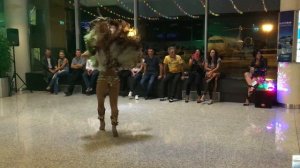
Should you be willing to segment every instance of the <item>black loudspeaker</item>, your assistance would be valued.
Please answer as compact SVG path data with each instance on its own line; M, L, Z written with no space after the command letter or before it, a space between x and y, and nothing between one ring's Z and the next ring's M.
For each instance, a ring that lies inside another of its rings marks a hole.
M9 42L10 46L19 46L19 34L18 29L10 28L8 28L7 31L7 38Z
M255 107L262 108L272 108L272 105L275 99L275 95L276 96L274 91L268 91L264 90L266 91L255 91L255 101L254 99L255 103Z
M39 91L45 91L45 89L47 86L47 84L44 78L44 74L43 73L35 72L25 73L26 77L27 88L28 90Z

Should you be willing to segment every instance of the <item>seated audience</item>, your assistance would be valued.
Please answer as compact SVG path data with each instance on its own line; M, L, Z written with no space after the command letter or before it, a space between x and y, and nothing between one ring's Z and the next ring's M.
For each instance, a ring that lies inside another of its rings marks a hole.
M119 69L118 74L118 76L120 80L120 95L125 96L126 96L129 90L129 86L128 82L131 75L131 70L123 68L119 68L118 71Z
M215 49L211 49L205 62L205 72L206 70L205 77L205 82L206 84L205 89L205 93L200 100L200 101L204 101L204 97L208 91L209 94L209 101L207 102L209 105L213 103L213 93L216 92L217 86L217 82L220 75L219 68L220 70L221 59L218 55L216 50Z
M82 55L81 57L81 51L78 49L77 48L75 55L76 56L72 59L71 68L71 76L70 76L68 84L69 84L67 91L65 92L65 96L70 96L74 93L73 92L75 85L76 81L80 80L82 76L83 70L86 60Z
M144 71L143 76L141 80L141 84L146 91L145 94L145 98L146 100L150 98L150 94L152 90L153 86L154 83L156 79L161 79L162 77L162 71L163 67L161 61L159 57L154 55L154 51L152 48L148 48L147 52L147 56L145 58L144 67Z
M265 58L263 58L263 57L260 50L258 50L253 52L253 59L251 62L250 66L250 70L249 72L245 72L244 76L248 86L248 91L247 96L245 101L244 106L248 106L250 102L250 97L255 89L255 88L259 82L259 80L262 80L262 78L264 79L267 67L267 62Z
M200 50L196 50L194 54L190 57L188 65L189 65L188 79L186 87L186 94L185 101L186 103L189 102L189 98L191 86L193 84L195 84L197 92L198 97L197 99L197 103L198 103L202 102L201 95L201 91L203 87L204 69L204 61L201 57L200 54Z
M99 71L94 66L96 61L94 56L87 59L86 64L85 71L82 75L86 88L85 94L86 93L88 95L95 93L95 87L98 76L99 75Z
M175 47L169 47L168 50L169 55L165 56L163 63L164 65L164 78L162 84L162 91L163 89L160 101L166 100L162 97L164 97L164 94L166 87L168 91L168 98L169 102L173 102L174 101L174 97L176 93L176 89L181 78L183 69L183 62L182 58L178 55L176 55L176 51Z
M59 57L57 67L55 71L57 72L53 75L53 76L46 90L51 90L52 87L55 95L56 94L57 94L59 90L59 78L64 77L62 76L67 76L69 72L69 64L68 60L65 56L65 54L63 50L60 50L59 53Z
M51 54L51 50L47 48L45 51L45 57L43 59L42 63L44 71L45 78L46 78L45 80L47 84L49 84L53 76L56 72L56 62L54 58L53 58Z
M131 80L129 80L129 86L130 88L128 96L131 100L132 99L134 95L135 96L135 100L138 100L139 98L137 93L136 92L136 88L138 84L142 77L143 64L144 60L142 59L141 58L141 62L137 64L134 68L131 69L131 75L133 79Z

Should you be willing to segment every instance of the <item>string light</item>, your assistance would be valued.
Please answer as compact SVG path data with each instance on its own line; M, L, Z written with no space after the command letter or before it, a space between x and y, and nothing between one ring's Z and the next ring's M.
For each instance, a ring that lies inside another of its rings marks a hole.
M210 10L209 9L209 13L214 16L219 16L219 14L215 13ZM204 2L201 0L200 1L204 9L206 7Z
M149 3L145 2L147 1L145 0L143 1L146 6L155 13L162 17L166 19L175 20L180 19L177 17L170 17L162 14L155 9L151 6L150 7Z
M105 7L98 2L98 5L105 10L110 13L124 19L129 20L135 20L133 18L124 16L117 13Z
M85 13L94 17L97 17L97 15L82 8L78 8L81 9L79 10ZM73 5L71 1L69 1L69 4Z
M116 1L118 2L128 11L133 14L135 12L133 10L126 5L123 1L119 0ZM150 17L144 16L140 14L139 15L140 17L144 19L151 20L159 20L159 18L154 17Z
M265 2L265 0L262 0L263 7L265 12L268 12Z
M191 14L190 14L183 9L183 8L178 4L179 3L174 0L173 1L174 3L178 8L181 12L190 17L194 19L198 19L199 17L200 16L195 16Z
M232 4L234 9L235 9L237 13L242 14L243 14L243 12L237 8L238 7L234 4L233 0L230 0L231 4Z
M81 11L94 17L97 17L97 15L92 13L93 12L90 12L84 9L80 8Z

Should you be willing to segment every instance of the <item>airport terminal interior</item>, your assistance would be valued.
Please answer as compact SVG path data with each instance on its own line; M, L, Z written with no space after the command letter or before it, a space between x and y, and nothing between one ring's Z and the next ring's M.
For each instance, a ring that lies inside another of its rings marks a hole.
M300 67L300 0L88 0L0 0L0 168L55 168L59 167L90 168L248 168L300 168Z

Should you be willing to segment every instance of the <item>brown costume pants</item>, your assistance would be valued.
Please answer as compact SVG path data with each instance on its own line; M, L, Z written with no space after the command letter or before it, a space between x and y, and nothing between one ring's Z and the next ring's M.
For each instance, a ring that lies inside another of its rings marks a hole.
M105 112L105 105L104 107L105 98L108 94L109 96L110 103L111 109L111 124L114 125L118 125L118 107L117 107L119 91L120 86L120 82L117 75L116 74L110 75L112 74L106 75L108 74L100 74L100 76L97 83L96 94L97 92L98 106L98 117L100 120L104 120Z

